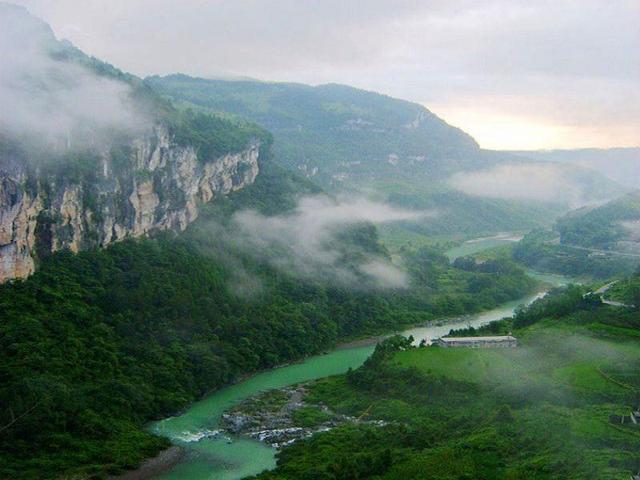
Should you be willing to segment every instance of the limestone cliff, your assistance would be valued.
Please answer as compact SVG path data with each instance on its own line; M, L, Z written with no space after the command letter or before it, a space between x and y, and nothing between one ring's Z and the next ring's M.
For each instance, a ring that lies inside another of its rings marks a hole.
M117 153L108 149L95 155L90 174L77 175L60 167L55 174L37 169L31 169L16 155L3 152L0 156L0 282L16 278L23 278L34 272L36 259L66 247L75 252L85 249L105 246L128 237L137 237L155 231L170 229L180 231L197 217L199 203L244 187L254 181L258 173L259 144L251 143L242 151L211 159L201 159L193 147L179 145L165 127L156 126L150 135L133 141Z

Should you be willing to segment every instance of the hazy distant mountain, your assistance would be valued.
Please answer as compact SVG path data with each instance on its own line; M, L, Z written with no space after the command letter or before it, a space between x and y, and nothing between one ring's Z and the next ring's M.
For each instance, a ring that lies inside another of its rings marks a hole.
M256 122L273 133L275 161L306 176L330 191L363 193L368 196L413 208L437 210L440 215L409 228L428 234L479 233L526 229L552 223L555 217L573 207L610 198L619 193L618 185L590 170L538 162L508 153L482 150L470 135L448 124L421 105L342 85L311 86L298 84L251 81L206 80L178 74L165 77L149 77L145 82L180 106L216 112L224 112Z
M591 149L559 150L521 151L511 152L514 154L535 160L574 164L594 170L623 185L637 189L640 185L640 147L634 148Z
M473 138L459 129L451 126L420 105L342 85L323 85L315 87L300 84L251 81L206 80L178 75L148 78L147 82L160 92L175 99L217 111L229 112L255 121L269 129L277 138L274 148L280 162L304 173L323 185L337 187L341 184L398 172L427 173L440 175L455 171L459 161L468 167L468 160L479 156L480 150Z

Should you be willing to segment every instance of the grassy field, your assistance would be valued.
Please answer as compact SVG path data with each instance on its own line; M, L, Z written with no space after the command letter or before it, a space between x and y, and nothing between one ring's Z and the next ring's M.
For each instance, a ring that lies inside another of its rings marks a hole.
M640 428L612 423L609 417L627 415L640 399L640 346L637 330L595 322L582 328L554 326L552 321L544 321L520 332L520 347L513 349L455 349L431 348L412 350L399 353L394 360L401 368L414 368L422 373L477 384L486 392L490 391L501 396L506 392L510 397L522 395L524 401L522 407L511 410L516 422L530 434L543 434L551 437L562 438L574 445L582 445L598 472L605 478L624 478L617 468L611 468L613 458L619 462L634 461L630 444L640 449Z
M637 338L638 332L633 329L608 325L596 322L581 329L554 326L549 322L543 322L521 332L519 336L520 346L514 349L453 349L433 348L412 350L399 353L395 360L399 366L416 368L422 372L434 375L442 375L453 379L497 387L502 386L518 387L535 384L568 394L590 394L613 399L627 397L630 390L606 379L602 372L619 370L623 365L627 365L630 372L637 367L640 356L640 343L628 339ZM617 340L613 335L626 337L625 341ZM607 338L596 336L605 333Z

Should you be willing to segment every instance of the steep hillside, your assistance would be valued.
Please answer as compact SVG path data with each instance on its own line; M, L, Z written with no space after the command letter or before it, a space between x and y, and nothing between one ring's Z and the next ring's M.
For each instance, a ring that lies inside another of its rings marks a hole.
M431 208L442 213L428 221L405 226L417 234L483 233L510 230L523 230L542 225L550 225L555 217L568 209L571 203L610 197L613 184L593 179L596 174L590 171L566 169L544 173L557 178L564 189L555 188L551 194L520 198L520 192L532 188L515 185L516 194L493 195L504 189L491 186L480 191L454 185L451 181L459 173L478 174L498 178L501 172L494 173L490 170L500 165L524 167L533 161L505 153L481 150L470 136L440 119L421 105L341 85L323 85L315 87L297 84L197 79L181 75L147 78L146 83L180 106L210 112L226 112L258 123L273 132L275 157L286 167L301 173L330 191L341 192L358 192L371 197L418 208ZM479 184L472 176L466 183ZM571 190L571 196L563 195Z
M560 234L560 240L562 244L576 245L595 249L614 250L624 252L640 254L640 192L636 191L595 208L584 208L570 213L558 220L556 228Z
M289 168L297 169L324 186L338 188L341 184L400 174L409 178L413 174L441 177L456 170L459 163L468 166L470 159L481 163L478 146L472 138L460 130L450 126L420 105L341 85L325 85L314 87L298 84L287 84L246 81L229 81L207 80L176 75L162 78L154 77L146 79L147 83L160 92L173 98L216 111L227 112L255 121L270 130L276 137L274 150L280 161Z
M0 8L1 36L12 41L6 42L9 67L0 77L0 94L7 99L12 115L0 119L0 281L28 276L34 271L37 261L50 253L67 248L74 252L165 229L182 230L198 216L198 205L252 183L256 177L261 144L268 150L270 138L261 128L201 114L179 113L134 77L87 56L67 43L57 41L50 28L21 8L3 4Z
M94 247L103 247L115 241L166 229L182 230L198 216L198 204L241 188L253 182L258 172L259 143L249 143L240 151L201 161L194 146L180 146L166 127L158 125L150 136L101 152L89 151L64 158L53 170L18 168L10 172L3 168L0 184L0 281L27 276L34 271L36 259L67 247L74 252ZM0 162L5 167L22 154L15 152L2 152Z
M575 275L584 275L605 278L618 275L631 275L640 264L640 193L633 192L597 207L585 207L571 212L560 218L552 230L531 232L514 248L514 258L536 269Z
M429 249L406 252L393 262L366 210L391 218L415 216L391 207L359 203L342 206L310 181L272 162L269 135L262 128L236 120L202 113L176 111L139 80L57 41L48 27L19 8L0 6L0 35L11 33L12 70L0 72L0 92L21 99L12 105L13 118L0 117L0 280L13 279L0 286L0 479L100 478L132 468L167 445L167 441L144 431L145 422L175 413L192 401L247 374L322 351L343 339L384 332L445 316L486 309L531 292L536 283L508 259L497 260L494 272L471 272L453 267L444 255Z

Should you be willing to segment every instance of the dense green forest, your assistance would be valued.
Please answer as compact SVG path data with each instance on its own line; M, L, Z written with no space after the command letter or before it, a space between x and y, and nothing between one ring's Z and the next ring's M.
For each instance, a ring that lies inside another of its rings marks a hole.
M482 159L476 142L467 134L449 125L421 105L342 85L324 85L316 87L299 84L252 81L232 81L199 79L178 74L166 77L150 77L145 80L151 87L182 105L197 106L210 111L230 113L255 122L270 130L276 137L275 153L281 163L291 169L306 168L308 173L317 168L314 179L326 187L331 185L333 174L348 171L351 175L375 177L380 173L397 173L398 168L387 162L387 155L394 154L401 158L402 169L422 174L428 166L432 175L441 177L455 171L458 163L466 165L475 158ZM427 154L429 159L418 158ZM408 162L410 156L417 157Z
M318 188L266 162L256 184L204 209L202 216L184 235L163 234L151 239L121 242L103 250L78 253L61 252L42 260L38 272L26 281L18 281L0 286L0 429L0 478L52 478L64 472L116 472L135 465L168 442L142 431L144 422L173 413L207 392L220 387L245 374L320 351L343 339L380 332L438 317L484 309L529 292L535 285L522 270L503 258L501 268L490 272L473 272L452 267L444 255L428 249L405 253L412 284L407 290L351 289L322 279L301 279L273 268L265 259L211 232L212 223L224 227L236 210L251 207L269 215L295 206L295 194L318 192ZM347 231L339 240L369 254L388 255L371 226L361 225ZM235 290L239 271L260 286L259 293L249 299Z
M640 468L640 436L628 414L640 402L640 336L640 318L635 311L601 305L596 299L583 298L584 288L572 287L556 291L510 319L497 322L481 330L458 332L465 335L515 332L520 346L511 349L417 348L399 336L382 343L361 368L341 376L320 380L307 386L309 392L303 401L360 419L285 448L279 453L277 469L257 476L261 479L343 479L366 478L395 479L417 478L450 479L624 479ZM384 424L369 423L365 420L383 420Z
M55 39L46 25L34 19L56 62L77 64L101 76L127 83L130 104L158 124L165 125L176 144L193 147L203 161L242 149L255 140L261 141L260 174L255 184L227 198L218 198L213 204L200 206L200 219L181 235L166 233L147 239L127 240L102 250L48 254L49 249L36 247L37 271L30 279L0 285L0 478L55 478L62 475L102 476L132 467L168 444L143 430L145 422L172 414L206 393L250 373L319 352L344 339L378 333L444 316L481 310L528 293L535 283L507 258L500 259L501 271L479 272L454 268L440 252L426 248L403 252L397 260L409 270L409 285L402 289L381 289L357 268L362 259L379 258L389 262L391 256L378 237L376 227L365 223L352 225L330 238L341 266L358 280L350 287L322 274L302 277L274 266L287 251L277 246L253 249L232 234L234 213L249 208L269 216L295 209L299 196L323 193L317 186L276 165L271 156L272 137L266 130L245 120L198 109L177 109L138 79ZM87 212L92 211L94 186L105 179L100 177L102 151L93 141L77 142L82 146L51 151L32 139L1 137L0 152L3 168L26 167L25 189L35 195L39 182L59 185L74 181L84 187ZM150 173L133 171L130 146L133 132L109 132L109 150L115 174L121 181ZM73 131L74 141L92 139L96 133L90 121ZM40 228L55 220L40 218Z

